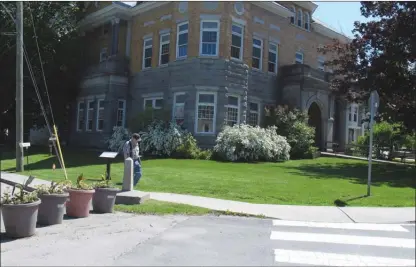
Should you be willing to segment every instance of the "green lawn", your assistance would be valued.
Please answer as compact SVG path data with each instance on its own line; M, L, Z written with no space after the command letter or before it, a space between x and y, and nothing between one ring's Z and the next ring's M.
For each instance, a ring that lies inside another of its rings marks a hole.
M367 165L366 161L361 161L338 158L327 158L323 157L315 160L299 160L280 163L259 163L255 164L235 163L221 163L212 161L161 159L147 160L143 161L143 176L139 186L140 190L149 191L179 193L242 201L254 203L310 205L386 206L415 206L416 168L407 166L398 166L390 164L373 164L373 184L371 197L362 197L366 193L367 173ZM98 179L105 170L105 160L97 158L100 153L94 152L68 150L63 152L69 178L74 181L81 172L90 180ZM52 164L60 165L56 159L45 154L32 152L29 166L24 173L31 173L41 179L54 180L63 180L63 170L52 170ZM113 182L121 186L123 167L120 159L112 165L112 172ZM2 164L2 170L13 171L15 164L13 154L9 153Z

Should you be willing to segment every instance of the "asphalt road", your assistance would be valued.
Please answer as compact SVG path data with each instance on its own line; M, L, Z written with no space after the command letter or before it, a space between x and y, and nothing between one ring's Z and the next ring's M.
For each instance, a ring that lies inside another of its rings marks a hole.
M123 266L248 266L298 266L302 265L335 266L415 266L415 225L407 225L355 224L351 223L339 224L307 223L265 219L219 216L188 217L184 216L142 216L120 213L115 214L93 215L87 218L67 220L61 225L39 228L36 235L28 239L10 240L1 235L1 266L84 266L88 265Z

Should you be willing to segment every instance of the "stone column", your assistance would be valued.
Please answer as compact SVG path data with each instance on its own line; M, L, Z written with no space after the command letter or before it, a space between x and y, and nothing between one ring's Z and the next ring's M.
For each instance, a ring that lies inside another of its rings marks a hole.
M326 130L327 128L326 135L326 145L325 147L328 151L328 148L332 149L333 135L334 135L333 131L334 119L334 106L335 102L334 100L334 96L330 95L328 98L329 105L328 106L328 118L326 122L327 124Z
M115 56L118 52L118 45L119 25L120 19L118 18L116 18L112 20L112 43L111 47L112 47L111 51L111 55Z
M133 159L129 157L129 158L126 159L124 163L124 173L123 180L122 191L132 191L133 189Z

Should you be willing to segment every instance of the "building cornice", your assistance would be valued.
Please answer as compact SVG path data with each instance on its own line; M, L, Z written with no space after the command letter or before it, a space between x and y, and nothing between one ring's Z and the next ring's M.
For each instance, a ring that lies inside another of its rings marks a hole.
M292 3L297 4L295 5L299 6L307 10L308 11L310 11L312 15L314 13L318 6L318 5L314 3L311 1L296 1Z
M252 4L253 4L269 11L277 15L281 16L285 18L289 18L289 17L293 16L293 12L285 7L273 1L253 1Z

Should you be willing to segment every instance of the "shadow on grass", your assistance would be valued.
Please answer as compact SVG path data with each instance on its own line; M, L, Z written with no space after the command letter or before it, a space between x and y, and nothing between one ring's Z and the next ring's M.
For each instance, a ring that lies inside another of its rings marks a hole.
M368 170L368 165L364 163L352 163L324 164L306 164L294 167L290 166L279 166L280 168L284 168L298 175L308 176L315 179L347 179L354 183L363 184L367 184ZM412 166L398 165L374 163L372 167L372 186L379 186L386 185L392 187L403 187L416 188L416 168Z
M350 198L344 200L338 199L334 201L334 205L338 207L343 207L348 206L348 202L364 198L366 198L369 196L365 195L361 195L363 196L359 196Z

